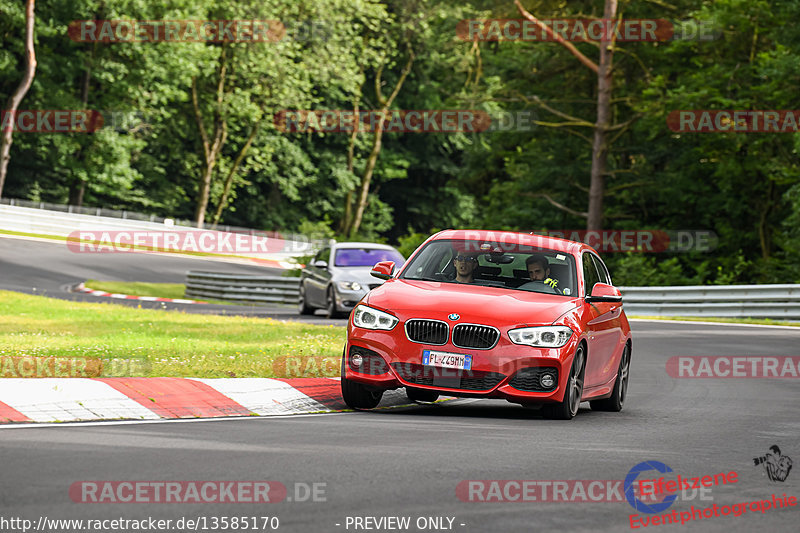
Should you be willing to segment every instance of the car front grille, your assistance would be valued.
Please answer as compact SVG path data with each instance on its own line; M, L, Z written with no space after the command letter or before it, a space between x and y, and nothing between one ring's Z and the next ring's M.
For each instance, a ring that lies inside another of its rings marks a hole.
M447 342L449 334L449 326L444 322L432 320L414 319L406 321L405 328L407 338L413 342L436 345L442 345Z
M530 367L522 369L515 374L508 383L517 390L525 391L548 392L556 389L558 385L558 370L554 367ZM548 373L554 377L555 383L552 387L548 388L542 387L540 380L541 376Z
M495 328L488 326L468 324L459 324L454 327L453 336L453 344L458 347L464 348L483 349L491 349L497 342L500 335L499 331Z
M456 389L478 391L487 391L496 387L506 376L501 373L472 370L461 370L433 367L410 363L391 363L400 378L407 382L419 385Z

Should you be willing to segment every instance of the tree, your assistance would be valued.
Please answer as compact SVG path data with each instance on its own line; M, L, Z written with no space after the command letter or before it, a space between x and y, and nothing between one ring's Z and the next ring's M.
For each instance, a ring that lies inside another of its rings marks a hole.
M0 110L11 118L11 122L15 122L15 115L20 103L30 88L34 78L36 67L36 59L34 47L34 39L35 17L34 12L35 0L26 0L25 23L25 74L17 89L11 96L5 110ZM13 126L2 129L2 138L0 142L0 198L2 196L10 155L10 150L13 140Z
M573 126L590 126L593 130L590 182L588 197L588 210L584 213L570 212L585 217L587 230L600 231L603 226L603 201L606 187L605 182L609 144L608 135L610 131L623 129L630 125L631 121L621 124L611 125L612 67L615 41L608 39L608 32L602 32L599 48L599 61L595 63L581 52L572 44L553 32L551 27L543 23L524 8L519 0L514 0L519 12L527 19L535 23L545 34L568 50L580 63L594 72L597 77L597 93L596 122L592 124L554 109L538 99L534 100L544 109L567 121L553 125L554 127ZM605 0L603 19L608 23L615 20L617 16L617 0ZM557 208L570 211L567 207L545 195L546 199Z

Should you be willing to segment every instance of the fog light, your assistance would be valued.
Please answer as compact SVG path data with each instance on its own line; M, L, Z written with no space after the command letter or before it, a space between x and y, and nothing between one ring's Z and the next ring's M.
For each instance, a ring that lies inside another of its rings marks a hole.
M540 383L543 388L547 389L551 388L555 385L555 381L554 377L550 374L543 374L540 378Z
M363 364L363 359L361 355L357 353L351 355L351 365L355 367L359 367Z

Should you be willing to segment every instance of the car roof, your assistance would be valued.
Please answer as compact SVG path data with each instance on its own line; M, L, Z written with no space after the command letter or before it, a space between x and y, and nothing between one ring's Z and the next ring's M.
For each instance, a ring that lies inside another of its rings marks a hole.
M336 242L331 246L337 248L365 248L376 249L391 250L395 250L395 248L389 245L383 244L363 242Z
M587 244L564 239L533 234L499 230L444 230L432 236L430 240L476 240L501 243L511 243L552 250L572 254L578 254L585 250L595 251L592 247Z

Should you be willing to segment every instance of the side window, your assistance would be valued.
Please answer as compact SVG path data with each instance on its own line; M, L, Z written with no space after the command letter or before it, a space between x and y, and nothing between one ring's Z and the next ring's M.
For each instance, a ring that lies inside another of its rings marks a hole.
M610 285L611 281L610 276L606 267L600 258L594 255L591 255L598 273L600 282L605 283Z
M584 253L582 257L585 295L591 294L591 290L596 283L600 281L594 262L590 253Z

